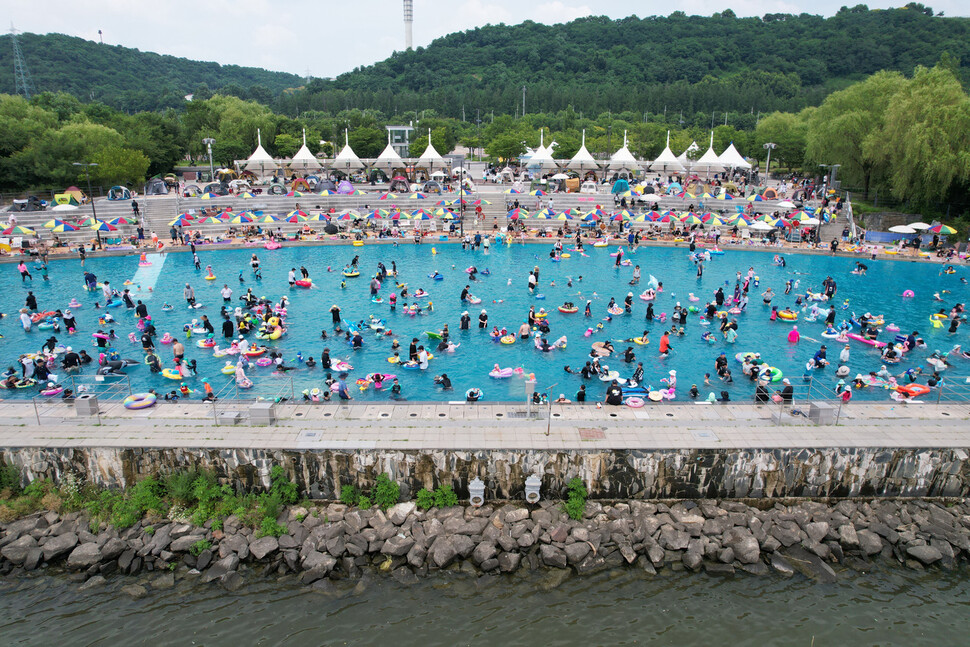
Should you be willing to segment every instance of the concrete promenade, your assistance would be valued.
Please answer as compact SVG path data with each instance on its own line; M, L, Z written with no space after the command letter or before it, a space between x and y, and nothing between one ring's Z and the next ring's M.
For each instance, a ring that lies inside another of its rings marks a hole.
M51 403L36 409L31 402L5 401L0 402L0 448L195 448L200 449L339 450L600 450L848 448L970 448L970 406L949 404L854 403L843 408L839 425L816 426L805 417L782 413L779 423L779 407L743 404L654 406L637 409L573 404L552 406L550 420L544 407L539 418L524 418L525 405L509 404L420 403L412 404L278 404L278 422L273 426L215 426L212 406L201 403L160 404L147 410L129 411L116 402L103 402L101 419L75 417L73 406ZM221 403L220 408L246 409L237 403ZM795 405L808 413L808 405Z

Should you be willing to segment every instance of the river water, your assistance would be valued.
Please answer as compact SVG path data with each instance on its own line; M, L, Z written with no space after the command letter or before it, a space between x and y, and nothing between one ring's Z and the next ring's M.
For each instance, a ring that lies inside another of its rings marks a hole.
M402 647L432 645L733 645L967 645L970 581L965 570L917 572L883 564L864 574L844 570L836 584L818 585L803 578L757 577L743 574L725 578L667 571L651 578L629 568L579 578L553 572L497 577L442 572L409 587L376 575L358 582L337 582L328 594L301 585L294 579L257 579L234 594L215 586L181 580L173 590L152 592L142 600L131 599L119 589L140 579L111 578L106 586L85 592L63 577L0 580L0 642L4 645L138 645L206 645L374 645Z

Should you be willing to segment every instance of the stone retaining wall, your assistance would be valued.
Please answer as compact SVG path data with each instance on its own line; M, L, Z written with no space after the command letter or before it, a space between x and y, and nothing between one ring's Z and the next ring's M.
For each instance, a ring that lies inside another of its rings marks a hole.
M373 569L406 583L436 572L460 567L489 575L542 568L586 574L627 565L654 574L660 569L703 571L713 575L728 575L741 571L760 576L773 570L789 577L797 571L818 582L833 582L845 568L866 572L876 557L920 570L929 566L953 569L970 555L970 507L965 502L948 506L932 501L842 501L834 506L811 501L761 510L734 501L702 500L667 504L635 501L606 505L588 501L583 520L568 519L553 501L530 507L514 504L417 510L414 503L399 503L386 511L353 509L340 504L283 510L277 521L286 529L283 535L260 537L234 517L227 517L219 527L197 527L179 520L146 519L123 531L103 526L93 528L81 514L38 513L0 527L0 575L18 575L46 567L64 568L87 589L105 583L105 577L117 574L141 576L122 590L134 597L143 597L149 589L172 588L177 578L219 583L230 591L243 587L249 578L297 574L303 583L326 588L330 579L356 578Z
M711 449L550 451L505 449L468 451L320 450L288 451L233 449L8 448L0 450L0 462L20 467L24 482L46 477L58 483L63 475L71 471L85 481L104 487L125 487L145 476L195 468L215 471L223 481L245 490L269 486L269 469L280 464L307 498L339 499L340 486L350 484L369 491L379 473L386 472L401 485L404 498L412 498L419 489L450 484L463 500L468 498L467 484L477 476L486 484L486 499L522 500L526 478L533 473L542 478L542 497L563 498L568 481L577 476L585 482L591 498L610 499L836 497L961 497L970 493L970 463L965 449L834 448L722 450Z

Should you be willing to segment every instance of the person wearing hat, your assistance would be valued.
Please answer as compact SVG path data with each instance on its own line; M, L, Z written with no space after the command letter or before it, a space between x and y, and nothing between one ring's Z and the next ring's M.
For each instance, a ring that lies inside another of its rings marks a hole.
M756 387L755 396L755 403L767 403L772 399L771 394L767 387L768 383L768 379L759 379Z
M840 351L839 360L840 364L847 364L849 360L850 356L850 344L845 344L844 348Z
M64 370L79 370L81 367L81 363L80 356L72 350L74 349L70 346L66 348L65 353L61 361L61 365Z
M20 308L20 319L25 332L30 332L32 324L27 308Z
M667 378L662 378L661 381L667 384L670 389L675 389L677 380L676 379L676 370L670 370Z
M719 356L715 359L715 371L718 376L723 376L725 371L727 370L727 358L725 352L721 352Z
M334 304L329 310L332 316L332 320L334 327L339 326L341 319L341 311L338 305Z
M478 318L479 324L479 329L486 329L488 322L488 316L486 310L482 309L480 314Z
M633 305L633 293L628 291L628 295L624 298L624 306L626 314L632 313Z
M468 330L470 325L470 316L467 310L462 312L459 324L459 330Z
M617 381L613 380L607 389L605 401L606 404L618 406L622 404L622 390Z
M688 394L691 399L695 399L699 396L699 392L698 388L696 384L692 384Z
M784 404L792 404L793 400L793 387L787 377L782 380L783 387L780 391L776 391L776 395L780 397L780 401Z

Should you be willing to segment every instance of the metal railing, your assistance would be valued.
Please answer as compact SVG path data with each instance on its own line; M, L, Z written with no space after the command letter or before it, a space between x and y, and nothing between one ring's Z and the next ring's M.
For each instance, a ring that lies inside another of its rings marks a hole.
M248 407L258 401L269 401L278 402L284 400L295 402L295 388L293 378L284 376L252 377L253 386L249 389L240 389L234 377L230 376L227 381L218 391L214 391L214 398L210 403L213 421L216 426L223 424L229 424L233 425L243 420L251 421L248 412Z
M81 418L83 414L79 413L78 398L82 396L93 396L97 403L91 410L96 420L96 424L101 424L101 414L107 414L123 405L123 400L132 394L130 377L124 373L116 375L73 375L67 377L58 384L64 389L61 393L50 396L39 395L31 398L35 416L39 426L47 422Z

